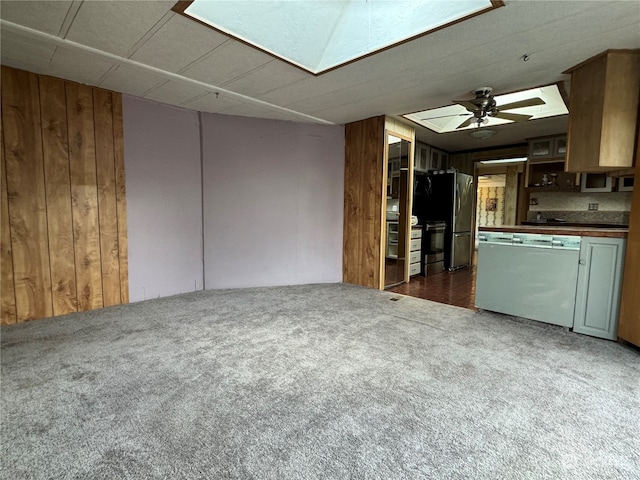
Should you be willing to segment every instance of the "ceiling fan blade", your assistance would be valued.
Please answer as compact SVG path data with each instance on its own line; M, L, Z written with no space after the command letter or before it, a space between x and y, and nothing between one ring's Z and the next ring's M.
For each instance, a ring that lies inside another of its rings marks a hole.
M523 100L503 105L498 105L499 110L503 111L504 110L508 110L513 109L534 106L539 105L543 105L546 103L541 99L537 97Z
M470 117L460 124L456 129L464 128L470 125L474 121L475 117Z
M496 118L500 118L506 120L510 120L514 122L525 122L532 118L532 115L526 115L511 113L503 112L499 112L498 114L493 117Z
M478 106L471 102L472 101L460 100L453 100L453 102L462 106L471 112L478 110Z
M430 120L443 118L461 116L466 116L473 115L469 112L465 113L449 115L445 115L441 116L431 117L420 118L419 120L423 121L426 120Z

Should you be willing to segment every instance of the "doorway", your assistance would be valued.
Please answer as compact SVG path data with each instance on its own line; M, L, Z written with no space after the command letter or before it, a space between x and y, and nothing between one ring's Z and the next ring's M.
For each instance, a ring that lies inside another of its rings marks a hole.
M475 236L475 251L478 247L478 228L489 226L493 227L502 226L504 223L505 201L506 171L504 173L482 174L478 175L477 180Z
M388 289L407 282L409 277L408 263L410 220L412 170L408 167L413 164L411 140L393 132L387 131L386 140L386 165L387 165L385 214L386 216L383 235L384 241L384 288Z
M475 309L475 280L477 256L477 232L479 226L500 226L506 224L516 224L521 216L519 212L522 201L526 200L526 195L522 195L523 171L522 158L500 163L475 163L476 195L474 230L474 245L471 264L467 267L457 270L444 272L433 275L420 275L412 277L409 283L394 287L391 291L393 292L471 309Z

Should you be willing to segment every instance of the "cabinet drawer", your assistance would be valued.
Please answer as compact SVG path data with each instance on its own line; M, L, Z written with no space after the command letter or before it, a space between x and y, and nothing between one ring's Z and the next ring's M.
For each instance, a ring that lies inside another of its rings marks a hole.
M421 247L421 239L419 238L417 239L412 239L410 242L410 250L411 252L416 251L420 251Z
M410 265L410 276L416 275L421 273L421 264L419 263L413 263L411 264Z
M409 260L410 264L418 263L420 262L421 252L419 251L415 251L410 253Z
M412 228L410 238L413 239L421 238L422 236L422 230L421 228L415 229L417 228Z

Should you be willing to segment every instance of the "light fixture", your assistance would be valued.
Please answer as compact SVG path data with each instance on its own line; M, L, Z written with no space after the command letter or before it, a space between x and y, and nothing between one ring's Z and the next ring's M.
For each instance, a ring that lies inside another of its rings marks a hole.
M489 164L508 163L514 163L525 162L527 159L527 157L516 157L518 158L498 159L481 161L478 163L485 164Z
M468 134L472 137L478 139L487 139L492 137L498 133L497 131L492 129L486 128L478 128L473 130Z
M484 100L490 87L478 87L476 91L476 99L465 102L483 108L479 109L480 117L487 120L486 127L493 128L499 125L506 125L514 122L504 115L505 113L530 116L531 121L543 118L569 114L557 84L553 84L527 90L512 92L494 96L497 110L500 111L500 105L528 104L527 100L539 99L544 103L514 108L509 108L502 116L488 115L491 108L489 97ZM478 126L475 114L467 108L472 106L456 103L451 105L419 111L401 115L405 118L437 133L444 133L477 130ZM488 112L486 116L482 117L483 109ZM481 138L490 138L484 136L480 133ZM467 126L461 127L461 122ZM465 119L472 119L466 122Z

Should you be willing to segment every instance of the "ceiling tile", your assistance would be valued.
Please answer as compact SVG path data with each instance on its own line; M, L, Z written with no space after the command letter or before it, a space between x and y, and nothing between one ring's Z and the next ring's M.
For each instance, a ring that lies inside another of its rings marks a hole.
M213 51L213 52L183 71L182 74L188 77L213 85L219 86L251 71L273 60L273 57L253 48L234 40L228 40L228 41Z
M242 103L237 97L233 97L226 95L223 93L217 96L213 92L198 98L195 100L184 104L184 107L198 111L214 113L221 113L228 110L239 107Z
M166 78L156 73L147 71L143 69L127 65L121 65L113 71L109 73L101 81L100 86L104 88L132 95L141 96L146 92L156 86L166 81Z
M312 78L312 75L288 64L279 60L272 60L272 61L244 75L224 84L224 88L246 95L250 95L254 97L258 97L274 89L283 87L285 85L294 83L307 78Z
M175 0L151 1L129 1L85 1L80 8L66 38L70 40L121 56L127 56L131 48L166 14L174 15L171 11L172 6L176 4Z
M175 73L229 39L226 36L180 15L174 15L157 31L132 55L131 59L144 63Z
M209 93L209 90L182 82L176 81L170 81L166 83L146 94L144 98L152 99L157 101L179 106Z
M72 47L58 47L52 59L50 67L48 71L49 75L71 80L81 83L92 85L97 85L102 76L114 65L112 61L107 60L98 55Z
M235 108L225 111L224 114L258 118L264 118L297 122L306 122L317 123L304 116L272 108L258 104L253 104L245 103Z
M1 0L0 17L5 20L37 30L56 35L58 34L73 1L26 1L22 0L14 1Z

